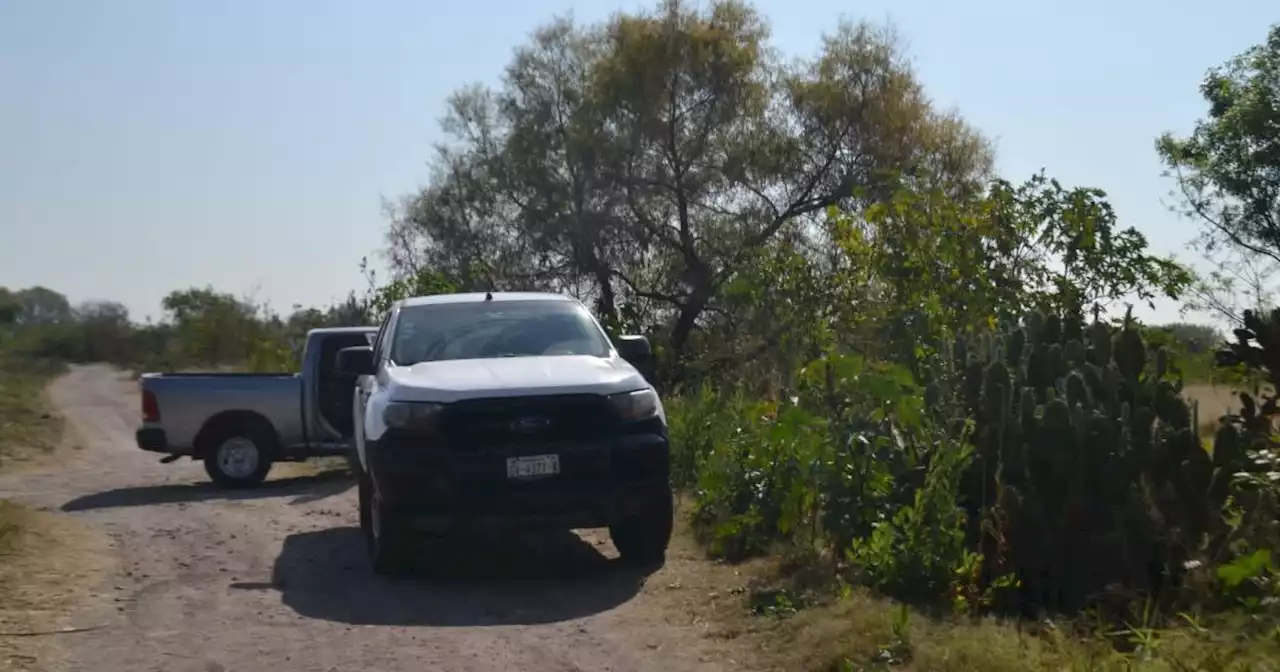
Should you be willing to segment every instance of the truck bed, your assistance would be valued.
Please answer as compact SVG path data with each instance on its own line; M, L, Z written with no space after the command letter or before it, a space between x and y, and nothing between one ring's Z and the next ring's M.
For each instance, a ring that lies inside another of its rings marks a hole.
M247 412L257 414L270 422L284 446L300 441L303 435L301 407L302 379L299 374L289 373L150 373L141 375L139 382L142 390L153 394L170 445L180 450L189 450L202 427L213 417L227 412Z

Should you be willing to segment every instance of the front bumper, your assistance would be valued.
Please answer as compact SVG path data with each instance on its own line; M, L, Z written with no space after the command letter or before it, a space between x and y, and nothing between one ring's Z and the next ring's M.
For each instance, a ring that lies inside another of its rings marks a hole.
M605 440L527 444L497 448L450 448L438 438L389 433L377 441L366 441L366 467L383 503L408 514L418 528L441 531L479 525L511 525L569 528L601 527L638 513L656 499L669 495L669 443L665 434L624 434ZM508 457L558 454L561 473L530 480L508 479L506 467Z

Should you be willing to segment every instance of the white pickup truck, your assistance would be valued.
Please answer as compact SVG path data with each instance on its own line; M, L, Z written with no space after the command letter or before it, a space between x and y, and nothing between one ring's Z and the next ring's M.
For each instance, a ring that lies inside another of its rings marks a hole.
M645 337L610 338L580 301L556 294L499 292L416 297L394 305L370 346L347 347L338 354L338 368L356 377L354 437L360 464L359 487L360 522L375 572L398 573L410 566L419 534L443 535L477 525L574 528L607 527L624 562L662 563L673 527L673 497L669 479L670 454L666 421L660 398L641 370L650 371L653 354Z

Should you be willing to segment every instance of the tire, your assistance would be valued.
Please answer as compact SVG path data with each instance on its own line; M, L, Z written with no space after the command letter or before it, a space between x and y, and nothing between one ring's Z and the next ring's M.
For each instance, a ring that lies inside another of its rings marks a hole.
M358 491L360 524L371 566L375 574L386 576L403 576L409 572L413 558L414 543L416 539L406 517L385 504L381 502L371 478L362 471L359 472Z
M355 448L351 448L344 456L348 470L354 475L362 473L362 467L358 453Z
M265 479L273 464L273 453L270 440L249 429L239 429L227 432L212 442L203 459L205 470L216 486L227 489L247 489L259 486Z
M672 535L674 515L674 495L668 487L664 492L654 496L653 500L636 515L609 525L610 536L623 562L635 566L662 565L665 561L665 555Z

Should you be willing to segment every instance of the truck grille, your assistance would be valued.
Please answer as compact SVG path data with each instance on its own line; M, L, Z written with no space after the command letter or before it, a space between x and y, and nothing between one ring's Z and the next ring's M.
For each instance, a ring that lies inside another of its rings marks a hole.
M447 405L440 416L440 429L448 444L455 450L479 449L531 443L588 441L609 438L617 433L619 424L616 414L606 399L599 395L557 395L551 396L480 399L463 401Z

